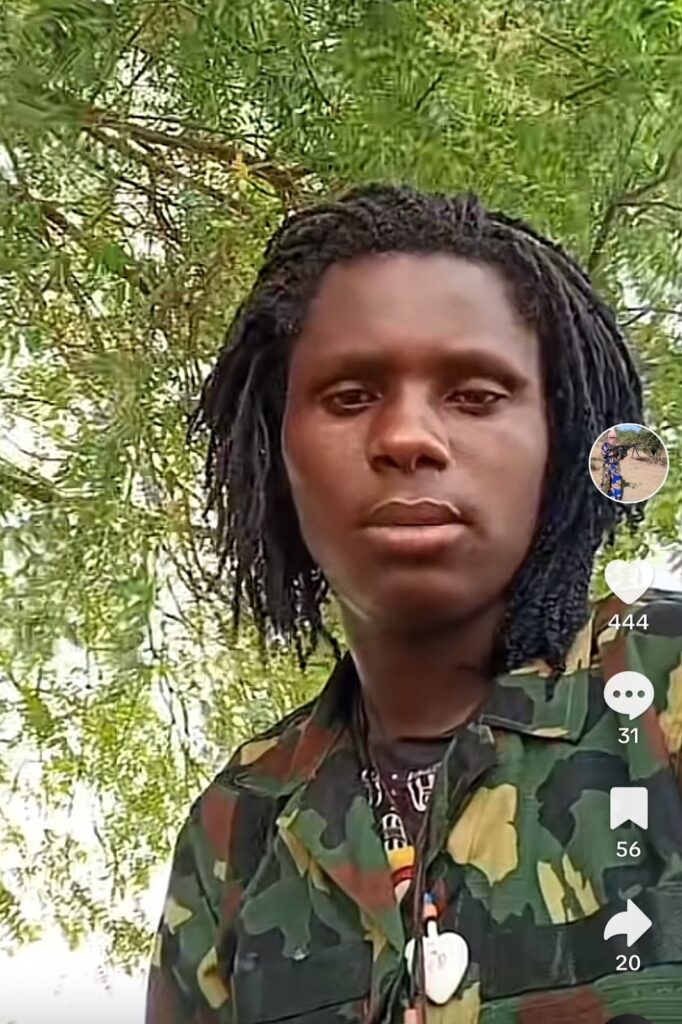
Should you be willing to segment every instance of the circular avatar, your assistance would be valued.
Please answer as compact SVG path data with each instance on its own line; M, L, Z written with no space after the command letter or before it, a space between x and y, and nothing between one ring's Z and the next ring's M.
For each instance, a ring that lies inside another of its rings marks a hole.
M657 493L667 478L669 467L668 453L664 443L653 430L638 424L620 424L615 425L602 433L593 444L589 459L590 474L595 486L606 496L612 500L627 504L631 504L647 500Z

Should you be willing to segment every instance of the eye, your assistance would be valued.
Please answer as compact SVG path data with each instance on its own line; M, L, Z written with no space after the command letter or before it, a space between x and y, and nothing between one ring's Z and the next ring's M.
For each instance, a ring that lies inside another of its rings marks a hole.
M348 387L336 391L326 396L326 402L334 412L349 412L356 411L365 407L371 402L374 396L368 389L360 387Z
M475 411L478 413L484 413L492 410L493 407L506 396L502 394L482 389L469 389L452 392L449 397L454 400L454 404L469 407L470 411Z

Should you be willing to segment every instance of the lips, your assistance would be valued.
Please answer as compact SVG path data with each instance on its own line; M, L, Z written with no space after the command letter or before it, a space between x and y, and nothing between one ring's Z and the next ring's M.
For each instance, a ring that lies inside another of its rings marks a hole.
M394 527L437 526L462 522L462 516L459 510L451 503L429 498L413 500L394 499L386 500L373 508L366 525Z

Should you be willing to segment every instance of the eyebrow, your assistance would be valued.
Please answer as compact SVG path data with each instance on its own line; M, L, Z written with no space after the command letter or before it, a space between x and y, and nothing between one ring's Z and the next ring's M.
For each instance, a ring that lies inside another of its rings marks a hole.
M433 359L433 364L440 370L455 371L460 374L480 374L493 376L510 386L517 386L530 378L530 368L507 359L485 349L459 348L440 354ZM391 360L377 352L357 349L336 353L332 351L325 353L321 352L323 367L323 372L345 373L351 375L355 372L377 377L387 373Z

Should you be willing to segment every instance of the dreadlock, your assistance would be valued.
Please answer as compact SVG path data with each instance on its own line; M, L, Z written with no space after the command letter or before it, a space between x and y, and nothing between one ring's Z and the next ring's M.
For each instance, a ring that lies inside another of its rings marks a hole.
M594 291L589 278L571 256L522 221L485 208L473 194L425 194L408 187L369 185L289 217L270 239L254 286L236 313L189 424L189 439L202 427L210 431L206 467L207 513L216 513L219 573L228 565L232 588L232 622L236 633L246 598L264 650L267 640L278 634L294 644L302 669L322 636L331 641L338 658L339 649L322 620L329 585L307 550L299 528L282 457L280 433L286 395L288 357L323 274L333 264L378 252L447 253L495 267L504 277L518 312L539 336L550 433L550 449L545 490L533 543L512 584L494 658L497 670L508 670L542 657L556 672L561 671L568 648L588 615L588 593L594 557L605 536L611 544L620 519L627 519L634 530L643 517L642 511L607 500L590 481L586 463L593 440L614 422L642 422L642 395L639 377L612 310Z

